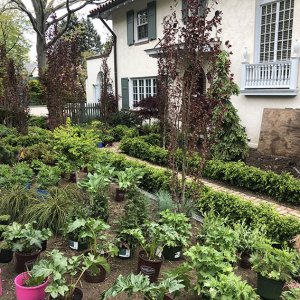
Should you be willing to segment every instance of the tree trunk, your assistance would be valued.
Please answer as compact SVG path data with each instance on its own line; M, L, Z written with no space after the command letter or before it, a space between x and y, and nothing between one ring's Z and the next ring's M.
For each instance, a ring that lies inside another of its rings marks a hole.
M46 51L46 43L44 39L42 39L38 34L37 37L37 42L36 46L37 54L38 68L39 72L39 76L42 77L46 69L47 64Z

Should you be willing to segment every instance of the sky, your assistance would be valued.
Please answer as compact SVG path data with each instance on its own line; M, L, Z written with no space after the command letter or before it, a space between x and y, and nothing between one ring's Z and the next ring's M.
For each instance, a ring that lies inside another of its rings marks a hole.
M105 42L109 35L109 34L108 30L107 30L99 19L92 19L92 21L96 29L100 35L102 40L100 41ZM36 35L34 31L33 30L31 34L26 34L26 36L29 41L31 45L30 56L30 60L32 61L36 61ZM96 5L87 5L86 7L81 10L80 11L80 12L76 14L80 17L84 17L86 18L90 11L96 7ZM24 4L32 10L31 0L23 0Z

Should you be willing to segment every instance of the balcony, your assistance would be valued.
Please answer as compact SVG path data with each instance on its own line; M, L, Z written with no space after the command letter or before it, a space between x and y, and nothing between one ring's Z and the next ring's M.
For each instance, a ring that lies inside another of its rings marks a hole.
M250 95L257 96L259 95L264 96L297 96L297 91L299 62L299 58L297 57L286 61L251 64L245 61L242 65L242 76L241 93L245 95L252 96Z

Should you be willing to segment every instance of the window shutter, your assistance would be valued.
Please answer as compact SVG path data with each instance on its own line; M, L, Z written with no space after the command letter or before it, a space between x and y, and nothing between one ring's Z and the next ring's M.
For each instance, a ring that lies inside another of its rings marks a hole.
M132 10L127 12L127 42L129 46L134 44L134 11Z
M206 14L206 10L208 5L208 0L200 0L199 3L199 16L203 18L205 18Z
M122 109L129 109L129 79L127 78L121 78L121 82L122 96Z
M182 20L184 24L186 23L188 14L187 5L187 0L182 0Z
M148 13L148 36L149 40L155 40L157 36L156 35L156 1L155 1L148 3L147 7Z

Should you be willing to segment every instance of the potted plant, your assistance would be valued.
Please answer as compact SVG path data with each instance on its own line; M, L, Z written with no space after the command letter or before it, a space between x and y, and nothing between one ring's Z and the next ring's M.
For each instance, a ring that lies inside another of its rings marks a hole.
M0 241L3 240L2 235L2 234L5 230L6 227L9 223L10 219L10 215L0 215Z
M43 276L35 276L34 272L27 271L29 272L24 272L20 274L15 277L14 282L16 290L16 294L17 300L44 300L46 295L45 290L48 284L48 278Z
M83 238L82 235L84 233L86 221L84 218L77 218L73 221L70 221L67 225L66 229L65 230L65 234L68 238L69 242L69 247L73 250L80 251L87 250L88 246L87 239Z
M89 265L97 264L97 260L90 254L86 256L82 254L78 256L67 257L57 250L53 250L45 253L45 258L38 261L33 267L31 274L37 277L49 278L49 283L46 288L46 294L48 294L50 298L48 299L71 300L79 300L83 299L83 291L77 287L84 273L91 266Z
M139 169L130 167L131 168L127 168L123 171L116 172L118 187L116 190L116 195L115 200L118 202L124 201L127 190L136 187L136 186L142 178L144 174L142 170L143 169Z
M296 256L296 252L287 248L281 249L283 250L274 248L270 245L265 245L259 249L251 255L250 261L252 264L252 269L258 273L257 286L257 293L266 299L271 299L276 300L280 298L283 288L285 282L291 279L292 274L293 274L297 271Z
M39 230L34 228L34 223L28 223L24 225L14 222L12 224L7 226L6 231L2 235L4 238L4 242L15 254L16 262L15 269L17 273L20 273L26 271L26 262L33 261L38 257L41 251L43 241L48 239L51 235L51 231L49 229L43 230Z
M174 213L169 210L165 210L160 213L161 218L160 219L160 224L165 224L173 228L178 234L179 240L175 241L176 245L174 246L165 246L162 253L163 257L168 260L174 261L180 259L182 255L182 251L183 247L187 246L191 235L191 225L188 218L182 213Z
M57 186L61 177L61 171L59 167L55 166L50 166L43 164L39 167L39 171L37 177L37 183L38 187L37 191L38 195L43 196L48 195L47 189L53 186Z
M232 272L228 274L220 274L215 277L210 277L205 280L203 284L202 292L201 293L202 299L207 299L216 300L223 299L246 300L259 300L260 298L255 291L247 282L243 280Z
M286 290L282 293L282 299L285 300L296 300L300 299L300 283L293 281L291 282L289 282L285 287Z
M87 282L94 283L98 283L104 281L106 277L106 274L110 269L109 265L107 261L107 257L116 255L118 251L114 244L107 242L107 237L104 233L110 226L105 223L100 219L89 218L85 220L85 224L80 237L86 240L89 246L89 250L85 254L91 254L92 260L90 259L91 264L90 264L88 269L84 273L83 277Z
M78 186L83 189L87 190L89 195L90 203L89 201L90 215L93 217L99 217L105 220L109 219L108 218L108 188L111 181L107 173L100 173L94 172L96 173L88 173L87 177L88 178L78 183Z
M171 246L175 246L177 241L180 239L178 233L171 227L165 224L159 224L154 222L150 223L148 222L143 226L143 230L140 228L126 230L121 233L123 234L127 234L131 236L137 240L139 245L142 247L142 251L139 252L138 263L138 272L143 274L149 276L150 282L155 282L158 278L162 262L162 253L163 249L166 245Z
M244 224L244 223L240 224L237 224L234 229L238 232L239 236L239 242L237 247L239 254L240 261L240 265L242 268L249 269L251 268L251 264L249 260L251 256L251 255L257 248L264 247L264 245L272 245L272 241L266 237L264 228L256 228L252 229Z
M124 233L127 229L134 229L144 225L148 218L148 199L141 193L135 190L130 197L124 208L124 213L118 222L117 234L116 243L119 250L118 257L122 259L128 259L132 257L136 248L138 241L131 235Z
M128 299L131 299L134 294L142 295L145 300L162 300L173 299L177 296L179 291L185 287L180 280L173 278L167 278L157 284L151 283L148 277L142 274L135 275L131 274L126 277L119 275L119 276L111 288L104 292L102 294L100 299L103 300L110 299L111 297L115 297L121 293L127 294ZM172 298L167 295L172 294Z

